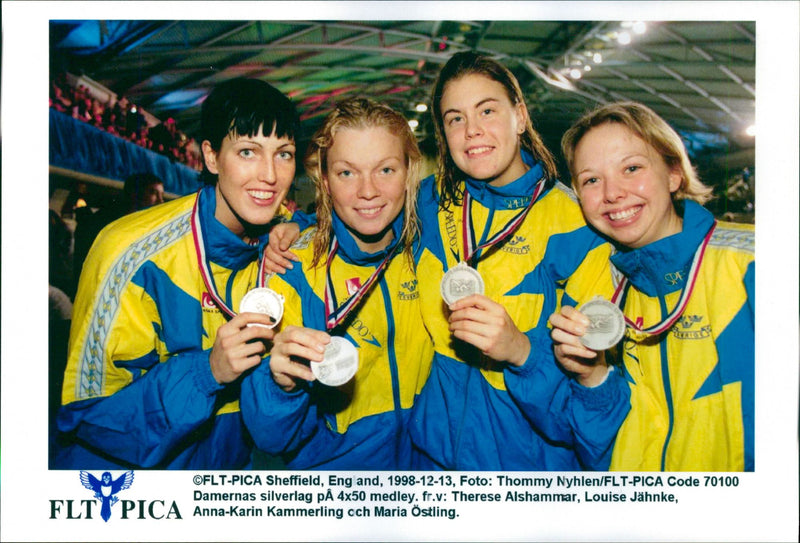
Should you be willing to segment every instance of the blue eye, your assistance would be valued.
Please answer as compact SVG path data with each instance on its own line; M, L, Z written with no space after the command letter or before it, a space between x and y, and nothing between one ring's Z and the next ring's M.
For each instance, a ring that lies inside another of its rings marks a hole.
M244 158L250 158L254 156L254 151L251 149L242 149L238 154Z

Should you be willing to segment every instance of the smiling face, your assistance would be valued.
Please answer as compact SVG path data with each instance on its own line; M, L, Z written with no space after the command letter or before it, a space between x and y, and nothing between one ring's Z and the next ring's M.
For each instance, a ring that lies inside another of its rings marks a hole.
M326 173L323 177L324 186L329 193L337 215L356 236L356 242L360 249L369 252L375 252L384 248L392 241L391 223L403 210L407 172L406 158L401 139L385 128L374 127L344 128L336 132L333 143L327 152Z
M503 186L522 176L528 170L520 155L520 135L524 132L527 113L523 104L513 104L501 84L485 76L477 74L468 74L445 84L440 107L445 135L450 155L458 168L471 178L486 181L495 186Z
M230 134L222 140L219 151L214 151L209 141L203 141L202 148L206 166L211 173L219 175L215 189L217 198L215 218L237 235L243 237L249 231L265 225L271 221L286 196L295 174L295 156L296 150L294 140L286 137L266 136L260 131L254 136L236 136Z
M574 159L575 185L586 220L602 233L628 247L638 248L681 231L682 223L672 201L672 194L679 188L682 178L679 169L670 170L663 159L653 147L637 136L627 127L619 123L609 122L590 129L580 140L575 148Z

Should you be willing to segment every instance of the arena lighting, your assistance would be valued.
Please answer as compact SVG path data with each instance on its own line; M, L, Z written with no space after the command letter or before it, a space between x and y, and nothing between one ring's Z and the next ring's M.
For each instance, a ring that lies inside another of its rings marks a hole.
M617 41L620 45L627 45L631 43L631 34L625 31L623 31L618 33L616 37Z
M592 55L592 59L595 64L599 64L603 62L603 58L601 54L602 53L596 52Z
M645 33L647 29L646 23L642 21L637 21L632 24L632 29L635 34L640 35Z
M408 123L412 130L414 130L418 127L419 123L419 121L415 119L412 119L408 121Z
M755 137L756 133L756 127L753 123L753 125L749 125L745 130L746 135L751 137Z
M580 79L582 75L581 69L577 68L572 68L569 73L570 76L574 79Z
M550 68L545 71L534 62L527 60L524 63L527 69L546 83L552 86L569 91L575 91L576 89L573 83L567 79L561 71Z
M584 71L587 72L591 71L592 67L591 66L587 64L588 65L584 65Z
M421 113L427 111L428 108L426 104L422 103L420 103L416 105L415 108L416 111Z

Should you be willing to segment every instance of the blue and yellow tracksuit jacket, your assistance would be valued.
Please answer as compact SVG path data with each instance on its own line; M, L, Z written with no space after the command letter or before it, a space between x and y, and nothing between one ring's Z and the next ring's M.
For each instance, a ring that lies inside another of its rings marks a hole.
M209 298L198 268L190 221L191 211L196 198L200 197L199 210L211 268L219 293L234 310L245 293L256 284L258 255L269 237L265 234L257 247L248 245L215 219L215 188L208 186L198 193L123 217L103 229L86 259L77 292L58 428L70 434L70 445L60 452L56 467L69 469L147 467L186 469L234 469L249 464L251 449L239 411L238 384L219 386L210 371L209 356L218 329L227 319Z
M412 429L413 443L439 468L465 470L550 470L607 469L615 433L629 408L628 391L621 372L612 372L604 384L589 390L561 373L554 358L546 320L563 302L573 305L597 295L611 296L612 286L609 262L610 247L586 226L579 207L570 190L558 182L545 190L511 237L481 254L476 268L484 279L486 296L504 306L517 327L531 339L531 352L525 364L519 368L483 360L480 353L453 338L448 328L448 309L439 292L442 275L462 259L462 205L451 204L450 210L441 210L433 176L423 181L419 197L423 247L417 266L424 321L433 338L435 353L430 377L416 405ZM474 199L471 216L478 245L501 229L530 200L536 181L542 177L542 167L523 151L523 158L531 169L519 179L499 189L469 178L464 185Z
M752 471L754 467L754 232L752 226L719 222L706 250L692 294L680 318L669 330L655 337L628 330L624 344L623 359L631 390L631 412L620 429L613 453L611 469L631 471ZM635 321L641 317L644 327L653 326L674 308L686 284L688 271L695 253L714 220L712 214L692 201L685 201L682 232L638 249L617 253L611 260L632 284L623 303L626 316Z
M410 469L415 467L408 430L411 409L429 373L433 346L421 322L419 295L412 262L398 250L370 291L331 334L343 336L355 345L359 354L359 367L352 381L339 387L328 387L317 382L303 383L288 394L274 383L267 360L242 382L242 415L257 447L271 454L280 454L291 469L377 470ZM269 287L285 296L285 312L279 328L293 325L326 330L325 306L326 258L312 268L313 228L304 232L292 248L301 261L284 275L271 277ZM402 214L393 222L395 241L385 250L372 254L360 251L351 235L334 213L333 230L340 244L329 269L339 305L349 298L347 284L356 279L363 285L399 239L403 219Z

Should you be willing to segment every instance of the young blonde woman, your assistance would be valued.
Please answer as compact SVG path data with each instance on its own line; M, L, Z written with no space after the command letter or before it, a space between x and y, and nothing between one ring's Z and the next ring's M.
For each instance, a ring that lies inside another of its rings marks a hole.
M388 107L360 97L339 104L313 137L306 154L305 169L316 185L316 227L304 231L292 248L298 259L289 271L270 280L269 287L285 297L285 311L268 360L242 383L242 414L257 446L270 454L281 456L292 469L410 469L416 467L408 431L411 409L429 371L432 354L431 340L423 327L413 260L418 245L416 204L420 150L405 118ZM326 382L309 368L323 361L332 344L343 339L350 358L359 361L356 373L348 382Z
M620 429L613 452L611 469L631 471L750 471L754 469L754 227L718 221L702 206L712 191L698 180L680 137L663 119L641 103L621 102L603 106L581 118L562 138L563 149L586 220L613 243L617 251L611 262L622 275L613 299L623 311L628 325L620 360L631 389L631 412ZM570 306L551 316L556 353L561 361L604 360L607 354L583 349L579 340L585 330L586 318Z

